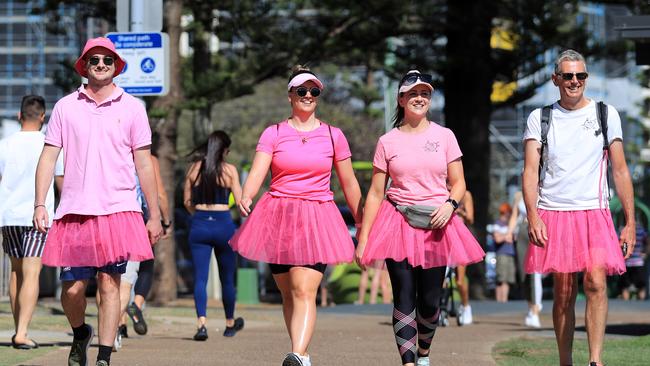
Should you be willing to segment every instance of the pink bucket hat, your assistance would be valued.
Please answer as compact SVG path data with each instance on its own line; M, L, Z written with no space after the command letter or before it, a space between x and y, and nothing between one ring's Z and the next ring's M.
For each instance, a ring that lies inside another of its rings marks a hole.
M81 55L76 61L74 66L79 75L83 77L87 77L87 72L85 68L86 61L85 58L86 55L92 48L99 47L103 48L111 52L115 57L115 71L114 76L120 74L125 67L126 63L117 52L114 45L111 40L105 37L96 37L98 38L89 39L86 43L84 47L83 51Z

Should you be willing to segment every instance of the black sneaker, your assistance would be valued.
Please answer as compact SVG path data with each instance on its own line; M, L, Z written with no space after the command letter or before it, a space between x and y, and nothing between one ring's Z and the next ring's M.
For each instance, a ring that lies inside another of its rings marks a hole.
M232 337L239 331L244 328L244 319L240 317L239 317L235 319L234 324L232 327L226 327L223 334L224 337Z
M92 326L88 324L86 324L88 331L88 336L81 340L77 340L73 339L73 341L70 352L68 358L68 366L87 366L87 352L94 335L94 330Z
M301 359L294 353L288 353L283 361L282 366L302 366L304 365Z
M203 324L197 331L193 338L196 341L203 341L207 340L208 336L206 327Z
M133 327L137 334L141 335L145 335L147 332L147 325L144 319L143 314L141 310L135 303L130 303L127 307L126 311L129 316L133 322Z
M127 328L126 324L121 324L123 325L119 325L118 329L118 333L120 334L122 338L128 338Z

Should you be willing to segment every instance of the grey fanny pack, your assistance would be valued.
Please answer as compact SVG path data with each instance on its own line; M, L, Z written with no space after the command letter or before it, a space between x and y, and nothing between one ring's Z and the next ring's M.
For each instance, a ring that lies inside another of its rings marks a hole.
M426 229L432 229L431 221L432 217L431 216L433 212L437 209L437 207L424 205L399 205L387 198L387 199L405 218L410 225L415 228Z

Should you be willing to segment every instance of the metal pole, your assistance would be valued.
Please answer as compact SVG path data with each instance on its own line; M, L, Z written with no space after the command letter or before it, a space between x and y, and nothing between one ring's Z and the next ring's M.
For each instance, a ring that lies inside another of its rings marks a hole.
M131 15L130 24L130 32L142 32L144 28L144 6L145 0L131 0L131 8L130 17Z

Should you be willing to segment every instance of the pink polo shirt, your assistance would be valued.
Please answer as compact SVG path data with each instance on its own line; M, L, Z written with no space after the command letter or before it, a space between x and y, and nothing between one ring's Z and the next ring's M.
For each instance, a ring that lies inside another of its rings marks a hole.
M64 155L64 180L60 202L55 214L55 219L59 219L68 214L92 215L96 216L128 211L142 212L136 197L136 173L133 154L134 150L151 144L151 132L145 108L142 103L116 86L113 94L99 105L86 93L84 84L76 90L58 101L52 111L47 128L45 143L62 148Z
M268 127L262 134L257 145L256 151L266 153L272 156L271 168L272 178L269 193L275 197L290 197L323 202L333 200L333 193L330 189L330 181L334 158L338 161L350 158L351 154L347 140L340 129L331 126L331 134L327 124L323 123L317 128L308 132L299 132L284 121Z
M439 206L447 200L450 195L446 185L447 175L447 165L462 156L462 155L453 131L430 121L429 128L422 132L414 134L405 133L396 128L393 129L381 137L378 142L373 162L373 166L389 175L392 182L386 194L395 203L405 205L424 205Z

